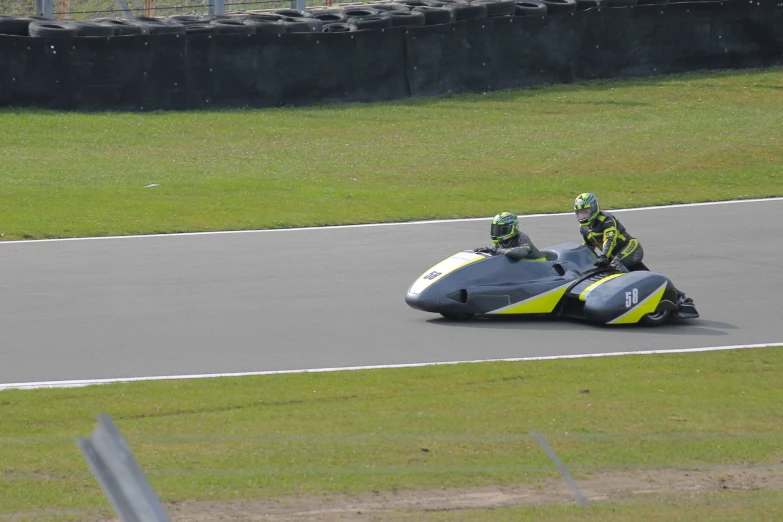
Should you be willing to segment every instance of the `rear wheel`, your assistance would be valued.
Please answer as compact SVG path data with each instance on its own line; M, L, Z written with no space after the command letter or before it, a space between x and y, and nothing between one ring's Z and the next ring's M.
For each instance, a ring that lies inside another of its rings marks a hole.
M665 323L669 318L670 314L669 310L662 310L660 311L646 314L641 318L640 323L646 326L658 326Z
M457 321L466 321L472 318L474 314L465 313L465 314L444 313L440 313L445 319Z

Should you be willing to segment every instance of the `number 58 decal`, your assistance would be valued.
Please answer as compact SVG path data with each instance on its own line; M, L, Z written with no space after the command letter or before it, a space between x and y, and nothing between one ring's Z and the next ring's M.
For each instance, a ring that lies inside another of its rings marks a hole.
M638 304L638 290L639 289L635 288L631 291L625 292L625 305L627 309L634 305Z

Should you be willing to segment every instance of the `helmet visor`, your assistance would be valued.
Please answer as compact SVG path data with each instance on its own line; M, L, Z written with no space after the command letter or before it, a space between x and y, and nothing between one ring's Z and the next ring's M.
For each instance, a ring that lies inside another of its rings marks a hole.
M584 221L588 219L589 219L593 212L591 208L584 208L582 209L576 210L576 215L579 221Z
M493 223L491 227L491 239L499 239L509 235L514 229L514 224L499 224Z

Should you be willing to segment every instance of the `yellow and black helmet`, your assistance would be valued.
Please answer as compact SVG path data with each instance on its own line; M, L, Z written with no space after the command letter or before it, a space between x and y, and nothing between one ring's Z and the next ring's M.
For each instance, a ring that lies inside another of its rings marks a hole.
M574 204L574 211L581 225L590 225L596 218L600 212L599 203L598 198L592 193L582 193L576 197Z
M494 217L491 227L491 238L494 243L499 243L512 238L519 233L519 225L517 216L508 212L502 212Z

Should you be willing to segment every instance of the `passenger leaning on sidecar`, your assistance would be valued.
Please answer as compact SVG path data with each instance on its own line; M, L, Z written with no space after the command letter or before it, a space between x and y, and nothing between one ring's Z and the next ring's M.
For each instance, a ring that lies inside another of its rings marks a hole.
M627 232L625 228L613 215L601 211L597 197L591 193L585 193L578 195L573 206L580 225L580 231L585 245L600 252L595 265L599 267L604 267L610 265L618 269L636 270L646 270L645 266L641 264L644 253L641 244Z
M610 265L616 269L625 271L648 270L642 262L644 251L638 240L630 235L622 224L613 215L601 211L597 197L592 193L582 193L575 199L574 210L579 221L581 234L585 245L600 252L595 263L596 267L606 267ZM684 293L674 288L677 294L680 313L690 315L694 314L698 316L692 299L687 297Z
M489 253L495 255L504 255L512 259L519 260L523 259L527 260L544 261L545 259L544 255L537 249L528 236L520 232L518 219L516 215L508 212L502 212L493 219L491 226L491 239L494 244L493 247L482 247L474 249L475 252Z

